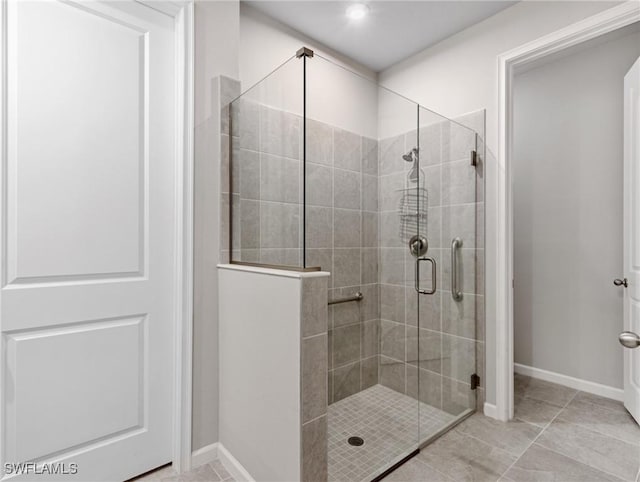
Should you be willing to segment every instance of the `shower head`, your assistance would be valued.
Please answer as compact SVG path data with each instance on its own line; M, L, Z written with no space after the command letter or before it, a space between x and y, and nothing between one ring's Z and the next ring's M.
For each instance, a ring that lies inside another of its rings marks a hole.
M418 148L414 148L406 154L401 157L407 162L414 162L417 160L418 156Z

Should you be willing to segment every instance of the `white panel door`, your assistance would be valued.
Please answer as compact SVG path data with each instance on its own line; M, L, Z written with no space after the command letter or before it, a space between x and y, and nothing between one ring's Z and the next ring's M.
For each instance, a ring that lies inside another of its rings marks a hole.
M638 59L624 78L624 264L626 287L624 291L624 330L631 334L640 334L640 59ZM640 348L626 348L624 352L624 405L636 420L640 422Z
M19 463L37 463L21 467L28 472L19 480L123 480L171 461L175 255L175 110L173 18L133 1L107 2L30 1L8 0L1 11L6 55L3 68L1 222L2 259L0 301L1 354L0 429L1 472L8 478ZM72 473L43 476L35 473L55 470Z

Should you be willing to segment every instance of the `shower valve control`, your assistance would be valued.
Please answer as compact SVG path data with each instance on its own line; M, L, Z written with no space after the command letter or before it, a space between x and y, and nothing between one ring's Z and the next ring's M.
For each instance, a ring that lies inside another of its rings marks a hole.
M409 242L409 248L412 255L417 258L422 256L426 254L428 250L428 243L427 238L421 235L417 235L412 236Z

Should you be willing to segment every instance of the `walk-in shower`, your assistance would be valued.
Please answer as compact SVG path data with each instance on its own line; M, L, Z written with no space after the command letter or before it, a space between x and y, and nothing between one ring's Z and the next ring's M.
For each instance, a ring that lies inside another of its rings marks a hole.
M330 271L328 289L329 311L325 383L326 440L328 480L373 480L473 412L482 403L484 310L483 295L483 112L471 114L455 122L305 49L298 53L230 104L229 114L230 190L229 197L231 262L298 270Z

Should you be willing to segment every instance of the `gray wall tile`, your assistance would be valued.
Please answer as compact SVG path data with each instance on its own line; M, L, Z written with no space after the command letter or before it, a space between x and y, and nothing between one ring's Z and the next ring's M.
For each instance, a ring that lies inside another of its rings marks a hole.
M360 389L363 390L372 386L376 385L378 382L378 365L379 363L377 355L372 357L363 359L361 362L361 384Z
M379 286L378 284L362 285L360 290L363 295L363 299L359 302L360 314L360 319L363 321L378 319L380 315Z
M260 226L260 205L258 201L248 200L240 200L240 217L239 221L240 237L240 244L241 248L260 248L260 234L259 230Z
M354 209L359 210L361 207L361 173L338 169L334 169L334 206L337 208Z
M381 318L389 321L404 322L405 318L405 305L404 294L405 288L400 286L381 284L380 287Z
M359 323L340 327L333 328L333 367L339 367L351 363L360 359L360 344L361 336Z
M361 308L360 303L354 302L348 302L332 305L330 309L333 314L333 326L336 327L358 323L361 318L360 312ZM333 289L330 295L330 299L337 299L352 295L352 294L361 288L354 286L347 288Z
M383 356L380 356L379 377L379 383L385 386L401 393L405 393L405 383L406 379L405 370L405 363L400 361Z
M320 267L324 271L331 272L333 268L333 250L330 248L323 249L307 248L306 255L307 267ZM328 286L332 287L332 276L329 276L328 281Z
M440 409L443 409L443 377L436 373L419 368L418 370L419 382L419 399L423 402Z
M476 392L470 388L470 384L462 382L443 376L442 379L442 409L448 413L457 416L463 413L469 409L474 409L476 406Z
M233 159L234 173L234 185L237 179L239 188L239 192L242 199L260 199L260 156L258 152L244 149L239 149L238 153L238 157ZM236 177L236 171L238 174Z
M378 144L379 146L379 174L382 175L403 171L406 167L407 163L403 160L402 156L406 153L404 146L404 135L394 137L380 140Z
M310 119L306 119L306 158L307 162L319 163L329 165L333 165L333 155L332 148L333 144L332 137L332 133L333 129L329 125Z
M301 246L299 237L300 225L300 205L295 204L273 203L268 202L261 204L260 223L260 243L262 248L298 248Z
M301 140L302 133L301 128L301 118L296 115L262 106L260 108L260 148L261 152L300 160Z
M465 160L468 162L470 158L470 153L475 147L475 132L467 127L453 122L448 122L449 132L449 145L448 160L451 161Z
M441 196L443 205L470 203L474 203L476 199L476 172L474 167L470 165L469 160L456 161L442 165L442 191Z
M380 283L385 284L404 285L405 277L405 248L381 248L380 251L379 273Z
M378 177L364 174L362 176L362 209L366 211L378 211Z
M266 154L261 154L260 183L261 200L294 203L300 202L301 198L301 164L299 160L294 160Z
M380 323L381 354L387 357L404 362L405 360L405 324L382 319Z
M363 284L378 283L378 248L363 248L361 251L361 271L362 269L361 283Z
M326 277L319 277L309 278L307 277L302 279L302 336L306 337L322 333L327 331L328 327L327 321L328 317L328 289Z
M362 358L366 358L378 355L380 352L380 320L369 320L361 323L361 333L362 337L361 346L361 354Z
M380 212L379 216L380 230L380 247L405 247L406 245L402 236L401 237L400 220L400 215L396 212Z
M378 246L378 233L379 229L378 220L378 213L372 212L362 212L362 234L361 247L367 247L374 248Z
M361 170L361 137L355 134L336 128L334 131L334 166L344 169L360 172Z
M306 167L306 200L308 205L317 206L324 206L333 207L333 169L329 167L318 164L307 162Z
M337 368L333 370L334 396L334 402L338 401L360 391L360 361L352 364Z
M475 353L476 351L475 341L454 336L444 334L442 341L442 373L446 376L462 382L469 383L471 374L475 373L476 367Z
M303 482L323 482L327 480L328 474L327 417L323 416L307 423L302 426L302 461L301 476Z
M328 365L327 358L328 354L327 337L326 333L303 339L302 344L302 417L303 423L327 413L327 375Z
M415 328L417 327L407 326L407 362L429 371L437 373L441 373L442 363L442 334L434 331Z
M352 248L348 249L342 248L335 248L334 253L333 280L334 287L355 286L359 284L360 278L360 248Z
M359 247L361 242L361 212L356 210L334 209L334 247L338 248L351 247Z
M306 229L305 233L306 239L306 246L309 248L333 248L333 209L325 207L307 206L306 213Z
M378 175L378 140L362 137L362 173L369 174L374 176Z
M260 109L257 103L247 99L239 99L233 102L232 112L233 116L232 123L233 135L239 137L239 143L240 147L256 151L260 148L259 141Z
M379 177L379 205L381 211L398 211L401 206L401 201L403 198L403 191L405 188L406 174L404 171L386 175Z

